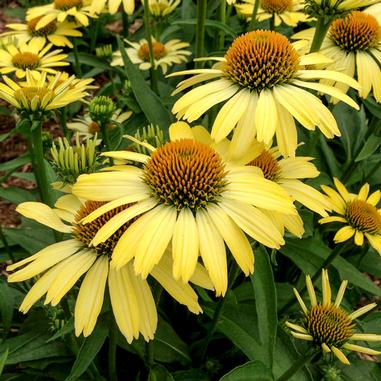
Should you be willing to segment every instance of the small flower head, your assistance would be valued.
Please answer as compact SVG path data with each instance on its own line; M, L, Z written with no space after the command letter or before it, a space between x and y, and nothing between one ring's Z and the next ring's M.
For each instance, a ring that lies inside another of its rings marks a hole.
M150 125L144 127L140 129L138 129L134 136L136 140L140 142L147 143L156 148L160 147L165 144L165 139L163 130L157 125L150 124ZM149 153L148 149L140 144L134 143L134 150L141 153L145 154Z
M87 138L85 144L80 142L79 136L77 133L75 139L75 144L70 144L66 138L58 138L58 145L54 144L51 149L52 163L59 180L63 185L68 184L74 184L79 175L85 173L92 173L96 171L98 166L97 162L96 141L97 141L96 136L92 139Z
M113 52L112 49L112 45L110 44L106 45L104 45L96 48L96 56L107 60L111 60Z
M181 0L149 0L149 10L153 17L164 17L170 14L177 8L180 3Z
M357 8L361 8L378 2L378 0L306 0L307 5L305 9L306 12L314 17L324 16L334 18L339 17L344 15L350 11Z
M98 123L103 124L107 124L112 117L115 110L115 105L111 98L106 96L97 96L90 102L89 107L89 112L92 119Z
M328 353L332 352L342 363L348 365L349 361L341 349L345 349L378 356L381 352L357 345L351 343L351 341L359 340L364 341L381 341L381 335L371 334L361 334L355 333L356 330L355 319L376 307L375 303L369 304L351 313L347 313L340 305L343 298L348 281L343 281L338 292L334 304L331 300L331 287L329 281L327 270L322 269L322 288L323 296L322 301L318 303L313 285L310 276L306 276L306 284L311 305L310 309L306 306L298 291L294 289L295 294L304 314L300 324L295 324L287 321L286 324L291 330L291 334L296 338L310 341L325 352Z
M367 238L372 247L381 255L381 210L376 207L379 202L381 197L381 192L378 190L369 195L369 184L363 185L358 195L349 193L343 184L335 177L334 181L337 191L323 184L322 188L328 197L333 206L333 211L339 215L322 218L319 222L323 224L334 222L344 223L346 225L339 229L334 237L335 243L340 243L346 241L354 236L355 245L362 246Z

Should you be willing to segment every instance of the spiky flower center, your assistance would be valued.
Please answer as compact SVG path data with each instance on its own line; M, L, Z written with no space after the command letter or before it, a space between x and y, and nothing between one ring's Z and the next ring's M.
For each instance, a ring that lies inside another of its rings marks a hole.
M324 343L329 346L339 347L352 336L354 326L351 319L349 317L342 309L331 304L326 306L318 304L318 305L313 306L306 317L305 327L310 335L313 337L315 343L319 345Z
M259 92L266 88L271 88L276 85L286 82L292 77L299 64L299 56L287 38L279 33L271 31L259 30L247 33L235 39L225 56L226 62L224 69L227 76L234 82L243 87Z
M343 19L338 19L333 22L329 30L329 35L336 45L338 45L343 50L348 51L365 50L376 46L381 38L381 31L380 26L377 21L373 16L357 11L353 12Z
M165 56L166 55L166 51L165 46L161 43L157 42L153 42L152 44L153 52L154 59L157 60ZM149 62L150 60L150 55L148 43L143 43L140 47L138 51L138 56L144 61Z
M53 91L46 88L32 87L27 87L19 89L15 92L15 99L21 102L25 101L30 102L37 97L40 102L46 95L47 97L48 93L51 97L55 96Z
M132 204L125 204L109 211L92 221L86 224L82 224L80 221L98 208L105 204L105 202L91 201L86 201L79 210L76 215L73 225L74 226L73 233L73 237L83 243L87 247L94 249L99 255L106 255L111 256L113 250L123 233L125 232L132 222L137 219L134 219L125 224L121 227L110 237L104 242L95 247L91 246L91 242L98 231L113 217L127 208Z
M180 210L186 206L195 212L199 208L206 207L208 203L215 202L223 190L227 183L225 177L226 173L220 155L209 146L190 139L184 139L173 142L170 142L159 148L153 153L149 161L146 163L144 171L144 179L152 191L153 196L162 204L171 205Z
M38 55L30 52L20 52L15 54L12 58L12 62L13 64L16 68L25 70L28 69L32 70L37 68L39 65L40 59Z
M292 4L292 0L261 0L260 4L262 9L269 13L275 13L279 14L284 12L287 10L289 10Z
M37 30L36 31L36 26L42 17L43 16L35 18L27 22L27 25L29 33L33 36L39 37L41 36L45 37L55 32L57 28L57 25L55 21L53 21L49 23L43 27Z
M376 207L365 201L361 200L355 200L350 202L347 206L346 211L346 217L352 227L356 229L364 232L373 233L381 233L381 216Z
M82 6L82 0L54 0L54 5L56 9L62 10L64 11L77 6Z
M262 171L265 178L272 181L276 180L280 167L277 160L267 151L265 149L261 154L248 164L249 165L259 167Z

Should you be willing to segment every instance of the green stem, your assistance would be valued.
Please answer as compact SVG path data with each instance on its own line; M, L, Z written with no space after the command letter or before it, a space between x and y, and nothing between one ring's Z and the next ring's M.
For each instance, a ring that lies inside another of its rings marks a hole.
M107 151L111 152L111 144L109 136L109 130L107 127L106 123L101 122L99 123L102 134L102 138ZM109 161L110 165L114 165L113 160L110 156Z
M226 0L220 0L219 13L218 12L219 20L220 22L224 24L226 23ZM225 33L222 29L218 34L218 50L223 50L225 45Z
M323 42L324 39L328 31L330 25L332 21L331 17L330 19L329 17L327 21L325 16L322 16L318 17L315 33L313 39L310 50L310 53L319 51Z
M59 115L60 117L60 121L63 132L64 138L65 136L68 140L70 138L69 133L69 131L67 127L67 111L66 107L63 107L60 111Z
M294 375L312 360L313 360L318 353L320 353L315 350L312 351L314 352L309 351L303 356L296 361L288 370L279 377L276 381L288 381L293 380L292 376Z
M350 242L340 245L336 245L329 256L326 259L320 267L318 271L316 271L314 275L312 277L312 283L314 283L321 273L321 269L326 268L324 269L328 269L332 262L340 255L345 251L348 246L349 246ZM296 304L297 300L294 298L291 300L279 310L278 315L279 313L279 316L285 313L289 310L289 308ZM299 292L300 296L303 296L307 289L306 285L304 285L304 286Z
M363 182L364 183L366 183L371 177L380 167L380 162L377 162L368 173L365 178Z
M47 176L47 169L45 165L44 159L44 155L42 139L42 121L34 121L31 130L30 134L31 142L30 146L32 150L31 156L32 160L33 169L37 182L38 187L42 202L50 206L53 206L53 202L51 198L50 187Z
M204 54L205 29L206 14L207 8L207 0L197 0L197 15L196 38L196 58L201 58ZM195 61L195 68L202 68L204 62L200 61Z
M227 299L227 296L231 289L239 273L239 267L234 263L232 263L229 273L229 278L228 285L226 293L226 296L219 300L212 319L211 325L208 330L207 335L204 340L202 347L202 351L200 357L200 363L202 363L206 356L208 347L211 340L214 334L221 314L224 306Z
M249 31L255 30L256 18L258 12L260 1L261 0L255 0L254 7L253 5L253 10L250 22L248 28Z
M273 13L269 21L270 21L270 30L273 31L275 30L275 14Z
M148 0L144 0L144 23L146 34L146 38L149 50L150 66L151 64L150 73L151 87L153 91L157 94L159 94L158 87L158 75L157 70L155 67L155 60L153 47L152 40L152 35L150 21L150 17L149 4Z
M118 380L116 363L117 357L116 359L117 349L117 329L114 321L110 330L109 342L108 355L108 374L109 378L107 378L111 381L116 381Z
M82 76L81 66L79 61L78 52L77 42L76 38L73 38L73 45L74 63L74 70L75 72L77 77L81 78Z
M91 21L90 34L90 52L93 53L96 47L97 40L99 32L100 24L100 17L98 17L95 21Z
M146 364L149 369L151 369L154 364L154 349L153 345L154 341L152 340L148 341L150 342L146 342L145 347L146 345Z
M128 37L129 33L129 21L127 13L123 10L122 13L123 32L123 37Z

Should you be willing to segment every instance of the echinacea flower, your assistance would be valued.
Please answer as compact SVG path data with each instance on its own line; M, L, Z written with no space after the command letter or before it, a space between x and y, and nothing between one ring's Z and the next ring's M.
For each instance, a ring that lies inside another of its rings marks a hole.
M121 213L102 228L93 240L94 245L102 244L119 226L132 218L137 219L120 238L114 250L111 264L119 268L134 258L134 270L145 278L160 259L172 240L173 274L175 278L187 282L192 275L200 255L218 295L225 295L228 280L225 242L243 272L248 275L254 271L254 254L245 233L268 247L275 248L284 243L283 237L270 219L257 208L272 210L287 214L296 214L296 210L286 192L278 185L264 178L257 168L229 164L210 144L211 140L206 130L201 127L192 129L184 122L172 124L169 130L171 141L156 149L146 143L142 144L151 151L150 155L127 151L107 152L107 156L117 160L134 161L144 164L143 168L130 165L114 166L112 171L80 176L73 188L73 193L82 198L108 202L99 212L136 201L136 214ZM98 216L96 211L82 221L86 224Z
M380 0L305 0L307 5L306 9L310 14L310 10L316 16L322 15L323 16L331 16L336 17L342 14L355 9L365 7L376 3Z
M136 206L128 204L112 209L85 225L81 223L81 220L102 206L102 202L87 201L83 202L70 193L59 198L54 209L38 202L24 202L17 207L18 212L60 232L71 234L71 238L52 244L33 255L9 266L7 271L14 271L8 277L8 282L19 282L40 276L29 291L20 306L20 310L25 313L41 298L46 294L45 304L57 305L60 301L75 285L84 274L74 309L75 332L78 337L82 332L86 336L91 334L101 311L107 282L112 309L119 328L129 343L141 333L146 341L153 339L157 322L157 311L149 284L134 272L132 263L128 263L117 270L110 266L110 259L116 244L131 222L122 225L101 244L93 248L92 241L94 236L107 222L120 212L133 211ZM171 273L172 260L168 252L151 271L151 275L179 302L185 305L194 313L202 312L197 300L197 295L189 284L174 280ZM194 279L195 283L209 287L210 283L204 269L198 264Z
M92 18L97 16L90 13L90 6L92 2L97 2L98 0L94 1L90 0L53 0L52 3L40 6L32 7L27 10L26 19L28 22L33 19L40 18L35 27L37 31L46 26L53 21L62 22L66 20L70 21L74 21L81 26L89 26L89 17Z
M165 43L159 42L152 38L153 51L155 68L156 70L159 66L165 74L170 66L184 62L187 62L187 56L191 55L190 51L183 49L189 46L189 43L183 42L177 39L171 40ZM143 39L138 42L133 42L125 40L131 47L125 49L132 63L139 64L139 69L144 70L148 70L151 68L149 48L148 45L147 40ZM114 58L111 64L113 66L123 66L124 64L120 52L119 51L114 54Z
M258 9L256 18L259 22L270 19L274 16L274 25L278 26L282 23L295 27L300 22L306 22L310 20L310 16L304 13L305 2L300 0L260 0L260 5ZM250 20L253 13L253 9L255 0L242 0L244 1L235 5L238 14L239 14Z
M123 3L123 11L129 15L132 15L134 11L135 7L135 0L96 0L91 3L90 9L92 13L100 13L105 10L104 9L106 6L106 2L108 7L108 12L111 14L116 14L119 8Z
M339 215L326 217L319 220L322 224L334 222L344 223L346 225L339 229L334 237L335 243L340 243L349 240L354 236L354 243L359 246L363 246L365 239L367 239L372 247L381 255L381 209L376 209L381 197L381 192L378 190L369 195L369 184L364 184L361 188L358 195L350 193L346 188L338 179L334 178L334 183L336 187L337 191L325 185L321 186L323 190L328 196L328 198L332 204L333 211Z
M8 36L16 37L19 42L27 42L31 40L36 40L41 41L42 45L43 45L49 42L56 46L66 46L72 49L73 45L67 37L79 37L83 34L75 28L79 27L74 23L66 21L60 23L55 20L52 21L48 24L38 30L37 31L36 26L42 16L31 20L24 24L22 23L7 24L6 27L12 31L5 32L0 35L0 38Z
M32 76L39 76L40 72L45 72L54 74L57 73L56 67L61 66L68 66L70 63L63 60L67 58L67 54L60 54L62 50L56 50L50 51L52 44L50 43L46 45L45 44L44 40L31 40L27 43L21 43L18 48L14 45L7 45L2 49L0 49L0 73L3 74L15 73L18 78L24 78L28 69Z
M177 8L181 1L182 0L149 0L148 5L149 3L149 9L152 16L157 17L164 17L170 14Z
M94 79L77 79L74 75L70 77L65 73L58 73L54 76L48 76L43 72L38 78L34 78L28 70L26 73L26 81L18 84L6 76L1 77L5 83L0 83L0 98L6 101L18 109L35 112L46 111L60 108L80 100L89 94L85 90L94 87L89 85Z
M331 296L331 287L329 281L327 270L322 269L322 289L323 295L322 302L318 303L313 284L309 275L306 278L306 283L311 306L309 310L297 290L293 289L304 314L299 324L295 324L288 321L285 324L291 329L291 333L295 338L310 341L316 346L321 348L326 353L333 353L343 364L347 365L351 364L342 350L347 350L354 351L371 355L379 355L381 352L351 343L353 341L381 341L381 335L358 333L355 332L355 319L375 308L378 304L374 303L366 305L351 313L346 312L340 305L342 301L348 281L344 280L341 284L334 303L332 303Z
M285 156L294 156L297 145L297 132L294 118L305 128L312 130L317 126L328 139L340 135L335 118L319 98L305 89L311 89L333 96L358 109L358 105L349 97L336 88L311 81L318 79L331 79L358 88L358 83L353 79L341 73L327 70L312 70L311 65L326 62L326 58L317 53L300 56L286 37L276 32L264 30L257 30L240 36L234 40L224 58L214 58L219 61L212 69L197 69L178 72L170 75L196 74L194 76L181 82L174 94L205 81L213 80L190 90L175 103L172 110L178 118L186 119L190 122L197 119L213 106L221 102L226 102L219 111L212 127L211 136L218 142L224 138L236 127L235 132L241 135L242 145L249 144L255 136L258 141L269 144L275 134L280 152Z
M376 101L381 103L381 28L377 19L373 15L363 12L355 11L343 18L333 21L325 38L320 49L320 53L332 59L332 62L323 66L327 69L340 72L357 79L360 85L359 94L361 98L366 98L372 90ZM309 29L295 34L292 38L306 40L311 45L315 29ZM329 80L325 79L320 82L330 86L334 86L344 92L348 92L349 85L342 82L337 82L333 79Z
M78 131L80 135L85 136L92 136L95 134L100 132L100 128L99 124L91 119L90 114L85 114L84 116L77 118L73 119L73 122L67 123L67 127L72 130ZM110 121L107 126L109 129L113 129L119 124L121 124L130 118L133 112L129 111L124 112L120 109L117 109L113 114ZM114 120L117 123L113 123Z
M323 216L328 216L327 210L331 210L331 205L324 195L310 185L303 183L302 179L314 178L318 176L319 172L316 167L311 161L314 158L302 156L283 158L277 147L270 148L258 143L252 146L250 161L246 165L254 166L261 169L265 178L278 184L296 201L313 211ZM276 212L267 212L280 226L284 225L292 234L301 237L304 231L303 222L299 215L286 215ZM233 152L238 148L231 144L231 152Z

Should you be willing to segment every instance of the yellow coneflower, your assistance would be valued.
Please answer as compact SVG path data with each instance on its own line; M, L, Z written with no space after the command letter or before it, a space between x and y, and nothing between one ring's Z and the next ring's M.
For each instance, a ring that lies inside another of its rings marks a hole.
M26 73L26 81L18 84L6 76L2 77L5 83L0 83L0 98L6 101L15 107L20 110L39 111L57 109L82 99L88 95L87 90L94 87L89 85L94 79L77 79L74 75L70 77L65 73L59 73L52 77L46 75L46 73L42 73L38 78L34 78L28 70Z
M95 0L97 1L92 1L92 3L90 7L91 12L94 13L99 13L105 10L106 4L107 3L108 8L108 12L111 14L115 14L118 10L121 5L123 4L123 11L129 15L132 15L135 9L135 0Z
M181 1L182 0L149 0L149 9L152 16L157 17L162 17L166 16L170 14L177 8Z
M49 4L30 8L27 10L26 19L28 21L40 18L35 27L36 31L45 27L53 21L57 20L60 23L68 19L69 21L73 20L78 24L82 26L89 26L89 18L95 17L97 16L90 12L90 6L93 0L53 0L53 2Z
M316 14L334 15L341 14L348 11L355 9L365 7L376 3L380 0L306 0L306 4L314 10Z
M42 17L43 16L31 20L24 24L21 23L7 24L7 28L12 30L1 34L0 38L8 36L12 37L16 37L19 43L26 42L33 40L38 40L43 45L49 42L56 46L66 46L71 48L74 46L67 37L79 37L83 34L75 28L79 27L74 23L66 21L60 23L54 20L37 31L36 26Z
M189 51L184 49L190 44L176 39L163 43L159 42L152 38L152 40L155 68L161 67L164 74L166 73L169 67L175 64L179 64L183 62L187 62L187 56L193 54ZM144 70L149 70L151 67L149 49L147 41L144 38L137 43L125 40L131 47L125 49L131 61L135 64L139 64L139 69ZM114 54L114 58L111 64L113 66L123 66L124 64L120 52L119 51Z
M211 131L213 139L220 141L236 127L236 133L241 134L243 150L256 135L258 141L269 144L275 134L280 152L286 156L294 156L297 145L297 135L294 117L301 125L310 130L314 130L316 126L329 138L340 135L335 118L320 99L305 89L312 89L333 96L358 109L358 105L350 98L336 88L311 81L317 79L331 79L358 88L358 83L344 74L327 70L314 70L310 67L327 59L316 53L300 56L286 37L276 32L262 30L258 30L243 35L235 39L224 58L216 58L219 62L211 69L189 70L171 74L172 75L197 74L181 82L174 94L207 80L213 81L190 90L175 103L172 110L178 118L194 121L213 106L221 102L227 101L218 113Z
M268 20L274 17L274 25L278 26L282 23L294 27L300 22L305 22L311 20L310 16L303 12L306 3L302 0L261 0L256 19L260 21ZM253 12L255 0L243 0L243 2L235 5L238 14L239 14L250 20Z
M74 118L73 122L67 123L67 127L72 130L78 131L80 135L85 136L92 136L95 134L100 132L100 127L98 123L92 120L90 114L87 114L79 118ZM123 113L121 109L116 109L112 116L110 122L107 127L111 129L116 128L117 124L121 124L130 118L133 112L129 111L124 112ZM115 121L116 123L111 122Z
M366 98L373 89L374 98L381 103L381 72L380 68L381 62L381 28L379 23L376 18L371 15L364 12L355 11L351 13L344 18L335 20L331 25L327 35L324 40L319 52L332 59L332 62L323 66L328 69L340 72L357 79L360 84L359 94L362 98ZM312 42L313 36L315 29L310 29L295 34L292 38L299 39L308 41L307 49ZM344 92L348 91L349 87L347 84L325 79L320 82L327 85L334 86Z
M369 195L369 184L362 185L358 195L349 193L345 187L338 179L334 178L334 183L336 187L337 191L327 186L322 185L323 191L327 194L332 206L333 211L339 215L337 216L324 217L318 221L323 224L334 222L344 223L346 226L339 229L334 237L334 242L339 243L346 241L354 236L354 241L356 245L361 246L364 244L364 239L367 239L372 247L381 255L381 209L376 209L381 197L381 192L378 190Z
M211 138L203 129L192 129L183 121L170 126L171 141L156 149L145 142L145 147L151 151L150 155L126 151L109 152L105 155L115 159L136 161L144 164L143 168L129 165L115 166L114 171L80 176L73 188L73 193L82 198L108 202L101 211L135 201L140 209L136 220L120 239L114 251L112 264L118 268L134 258L134 270L145 278L159 260L172 239L172 253L174 260L173 273L175 278L187 282L192 275L200 255L214 285L217 295L224 295L227 288L227 263L225 242L244 273L248 275L254 271L254 254L245 233L268 247L276 248L283 244L283 237L270 219L257 208L272 210L287 214L296 214L296 210L286 192L278 185L264 178L257 168L229 164L210 144ZM122 224L133 217L123 213L108 223L93 239L94 246L100 244ZM82 221L86 224L96 217L97 211ZM127 246L129 254L125 255Z
M113 312L119 328L129 343L141 333L146 341L153 339L157 322L157 313L155 303L148 282L135 274L132 263L128 263L117 270L110 266L110 259L116 244L131 223L123 224L101 244L94 247L92 243L94 237L103 226L121 212L134 214L140 206L128 204L109 210L85 226L80 221L104 205L102 202L89 201L83 202L71 194L67 194L58 199L55 210L39 202L24 202L17 207L18 212L60 232L71 234L71 238L48 246L37 253L8 267L8 271L18 270L8 276L8 282L20 282L41 275L27 294L19 309L25 313L42 297L46 294L45 304L57 305L60 301L85 274L76 301L74 314L75 322L75 332L77 336L83 333L85 337L92 333L101 310L107 282ZM151 271L152 277L156 279L172 297L195 313L202 312L197 300L197 295L189 284L174 280L171 273L172 260L168 252ZM196 284L206 287L212 287L204 269L198 264L193 280Z
M371 334L355 333L355 327L354 320L377 306L375 302L362 307L352 313L348 313L340 307L348 281L343 281L338 292L334 303L332 303L331 296L331 289L327 270L322 269L322 286L323 298L321 303L318 303L314 288L310 276L306 276L306 283L310 301L311 307L308 309L300 295L296 289L293 290L304 314L299 325L287 321L286 324L291 330L291 334L296 338L313 342L317 346L327 353L333 353L344 365L350 365L349 361L343 352L344 349L372 355L379 355L381 352L351 343L351 341L381 341L381 335Z
M2 49L0 49L0 73L3 74L15 73L18 78L24 78L28 69L32 76L39 76L40 72L45 72L54 74L58 72L53 68L64 66L68 66L69 62L63 61L67 58L67 54L60 54L63 50L56 50L50 51L52 44L50 43L46 45L43 40L32 40L27 43L22 43L18 48L14 45L7 45Z

